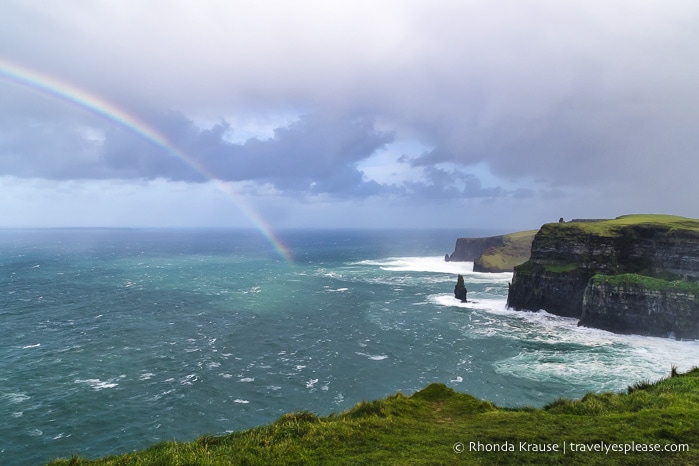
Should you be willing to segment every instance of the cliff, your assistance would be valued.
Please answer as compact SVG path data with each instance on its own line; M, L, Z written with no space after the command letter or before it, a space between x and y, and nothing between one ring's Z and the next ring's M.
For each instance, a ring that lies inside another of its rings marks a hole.
M451 261L474 261L474 272L498 272L513 271L514 267L526 261L529 257L532 242L536 231L532 230L503 235L479 238L457 238L454 252L446 257Z
M454 252L449 257L449 261L476 261L488 248L495 247L501 247L503 244L503 235L498 236L475 238L457 238Z
M557 315L579 318L582 325L624 333L636 333L661 336L674 335L680 338L699 338L699 221L682 217L659 215L629 215L612 220L589 222L579 221L545 224L534 237L529 261L515 268L508 296L508 307L520 310L544 310Z

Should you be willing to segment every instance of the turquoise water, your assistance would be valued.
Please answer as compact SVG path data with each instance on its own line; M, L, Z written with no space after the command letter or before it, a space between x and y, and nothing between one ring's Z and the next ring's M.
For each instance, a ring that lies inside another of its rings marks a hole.
M521 313L504 309L511 274L473 274L470 263L444 263L444 254L453 250L455 239L470 232L442 231L364 232L360 231L288 232L281 236L295 258L290 265L256 232L205 230L25 230L0 233L0 464L37 464L76 453L91 458L143 448L161 440L192 440L198 436L240 430L271 421L288 411L308 410L324 415L348 409L361 400L379 398L400 391L408 394L437 381L504 406L540 406L561 397L578 397L589 391L623 390L633 382L665 376L673 364L684 370L699 364L699 343L620 335L577 327L576 321L542 313ZM452 295L457 273L464 273L470 302L457 302Z

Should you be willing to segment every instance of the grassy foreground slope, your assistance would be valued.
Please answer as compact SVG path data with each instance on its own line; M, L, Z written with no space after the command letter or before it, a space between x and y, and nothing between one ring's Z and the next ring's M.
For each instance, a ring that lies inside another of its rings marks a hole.
M699 368L682 375L673 370L670 377L655 383L639 383L622 394L589 394L580 400L559 400L541 409L505 409L452 390L441 384L433 384L409 397L398 394L382 400L363 402L346 412L328 417L318 417L308 412L285 415L272 424L223 436L204 436L190 443L164 442L142 451L92 461L75 457L50 463L55 465L82 464L111 465L190 465L347 464L449 465L454 464L591 464L680 465L699 464ZM636 451L622 452L633 447Z

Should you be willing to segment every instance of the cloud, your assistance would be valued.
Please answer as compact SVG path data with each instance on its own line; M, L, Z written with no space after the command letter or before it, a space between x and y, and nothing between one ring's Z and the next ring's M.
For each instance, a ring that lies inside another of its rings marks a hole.
M699 193L692 175L699 170L696 124L699 119L699 61L699 5L693 2L500 0L492 1L420 0L259 2L74 2L68 0L52 2L4 2L0 7L0 56L57 77L138 113L192 158L188 163L115 126L21 92L1 93L3 134L0 138L0 174L55 179L165 179L196 183L207 179L193 164L227 181L247 181L297 199L356 199L383 196L399 199L527 200L530 204L565 199L571 209L586 209L591 193L613 193L617 210L651 205L699 216L693 200ZM420 148L406 154L396 176L374 168L375 180L360 168L392 145ZM235 139L240 121L283 115L298 115L267 135ZM490 176L482 176L476 168L486 166Z
M0 170L6 175L55 179L150 179L162 178L177 181L200 182L215 178L225 181L252 181L262 184L270 184L279 190L296 196L326 194L342 197L377 195L393 188L368 180L357 167L358 163L393 141L393 134L378 130L368 118L348 115L308 114L289 124L274 130L272 137L266 139L250 138L243 142L231 142L227 136L235 130L225 120L203 129L182 114L171 112L150 115L151 122L185 157L180 157L121 127L98 118L77 114L81 119L72 118L75 109L58 109L52 112L47 110L42 118L17 119L10 111L0 116L7 131L0 143Z

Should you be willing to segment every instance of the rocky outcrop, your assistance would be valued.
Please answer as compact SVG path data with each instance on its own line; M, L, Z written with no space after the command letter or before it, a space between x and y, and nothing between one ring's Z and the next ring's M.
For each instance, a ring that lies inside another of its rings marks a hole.
M521 310L544 310L557 315L579 318L580 324L619 332L658 335L674 334L684 338L699 338L699 317L698 294L692 294L699 280L699 221L680 217L642 215L621 217L609 221L553 223L544 225L534 237L529 261L515 268L508 295L508 307ZM618 276L624 276L624 281L610 279Z
M467 289L466 289L463 276L460 273L457 278L457 283L455 286L454 292L455 298L460 300L462 302L467 302Z

